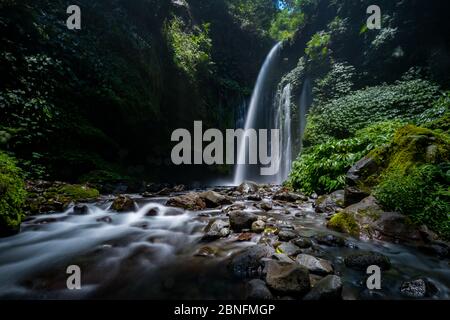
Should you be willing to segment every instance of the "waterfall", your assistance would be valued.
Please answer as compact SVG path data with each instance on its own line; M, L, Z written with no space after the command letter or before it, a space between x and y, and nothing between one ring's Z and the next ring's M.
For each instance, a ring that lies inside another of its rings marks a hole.
M302 144L304 133L306 126L306 117L310 107L312 103L312 89L309 78L306 78L304 81L302 90L299 102L299 111L300 127L299 125L300 131L300 150L299 150L301 153Z
M246 118L244 129L248 129L269 128L267 118L264 120L264 96L268 87L268 81L271 75L271 71L277 60L281 46L281 42L275 45L267 56L258 76L252 95ZM261 177L253 172L250 165L240 164L238 163L246 163L246 160L248 152L245 141L241 141L240 147L237 154L237 163L235 167L234 184L237 185L247 179L256 180L261 180ZM266 125L260 125L266 121Z
M275 126L276 128L280 129L280 133L281 139L280 144L282 152L280 167L275 183L280 184L287 179L291 168L292 162L292 153L291 130L291 85L289 82L283 89L281 95L278 100L277 112L275 120L276 121Z

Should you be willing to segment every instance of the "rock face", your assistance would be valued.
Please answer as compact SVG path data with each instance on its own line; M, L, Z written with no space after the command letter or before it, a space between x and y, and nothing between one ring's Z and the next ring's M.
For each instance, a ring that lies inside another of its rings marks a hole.
M166 204L168 206L177 207L189 210L202 210L206 208L206 204L204 200L196 193L190 193L183 195L174 197L169 199Z
M246 299L251 300L272 300L273 296L269 289L267 288L266 284L263 280L259 279L253 279L247 283L246 290Z
M249 193L253 194L257 192L259 188L258 184L257 184L253 182L248 181L241 183L236 189L239 193L244 194L249 194Z
M135 203L130 197L123 195L119 195L121 196L116 197L113 202L110 208L110 209L115 211L118 212L128 212L135 211L136 207Z
M337 210L336 209L344 207L344 190L338 190L328 195L323 195L317 198L315 202L315 211L318 213L329 213L334 212Z
M400 291L403 296L410 298L425 298L434 296L438 291L437 287L433 283L426 279L421 278L412 281L404 282L401 286Z
M364 178L376 173L379 168L376 162L370 157L365 157L359 161L347 172L346 179L346 184L344 200L344 205L347 206L351 205L360 201L366 197L370 195L370 190L363 182Z
M390 270L391 264L389 258L379 253L373 252L367 252L363 253L359 253L353 254L345 258L344 261L346 266L353 269L362 271L366 271L369 266L375 265L381 268L381 270Z
M220 194L214 191L208 191L198 194L199 198L203 200L207 208L216 208L222 206L220 205L232 204L231 200L227 197Z
M231 229L235 231L240 231L244 229L251 229L253 222L257 221L257 216L252 213L241 211L233 211L229 213L229 218Z
M309 291L311 286L310 283L309 273L307 269L301 266L295 264L271 260L266 263L266 281L269 287L275 291L284 294L303 295Z
M271 247L264 245L257 245L246 248L231 259L229 266L235 276L242 278L252 277L256 277L261 275L264 265L261 260L264 258L268 258L273 255L274 251Z
M356 237L367 239L374 239L393 242L406 242L420 244L427 241L428 233L424 232L425 228L414 226L407 216L393 212L385 212L380 206L377 201L373 196L369 196L359 202L349 206L342 211L334 215L327 224L328 228L341 232L350 234Z
M304 267L309 270L309 272L316 274L324 275L333 273L333 268L330 262L326 260L314 257L310 255L305 254L301 254L297 256L296 261L298 264Z
M304 298L304 300L341 300L342 288L342 282L340 277L335 275L328 275L316 283L313 288Z

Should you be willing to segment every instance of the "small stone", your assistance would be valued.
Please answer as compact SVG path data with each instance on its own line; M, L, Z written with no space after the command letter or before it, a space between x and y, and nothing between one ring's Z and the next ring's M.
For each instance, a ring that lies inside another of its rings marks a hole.
M115 199L112 204L110 209L115 211L118 212L130 212L135 211L136 207L135 203L130 197L123 195L121 195L116 198Z
M311 287L308 270L301 266L290 263L285 263L271 260L266 262L266 282L270 288L282 294L302 295L309 291Z
M84 205L75 205L73 209L73 214L76 215L87 215L89 213L89 209L88 206Z
M301 253L301 249L292 243L290 242L284 242L277 247L276 251L279 252L283 253L289 256L295 256Z
M289 241L297 237L297 234L295 232L287 230L283 230L278 233L278 237L280 241Z
M261 220L258 220L253 222L251 228L252 232L258 233L262 233L265 229L266 224L265 223L265 222Z
M305 238L301 237L302 238L293 239L292 242L298 247L302 249L308 248L312 246L312 243L310 239Z
M404 282L401 286L400 290L401 294L407 297L412 298L422 298L431 297L435 295L438 291L437 287L433 283L426 279L421 278L412 281Z

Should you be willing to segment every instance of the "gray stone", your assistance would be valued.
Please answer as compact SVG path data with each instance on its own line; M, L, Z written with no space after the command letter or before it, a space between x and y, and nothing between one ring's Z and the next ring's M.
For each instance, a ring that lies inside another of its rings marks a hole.
M257 221L257 217L255 214L247 212L241 211L233 211L229 213L229 218L231 229L235 231L240 231L244 229L251 229L253 222Z
M291 263L287 263L271 260L266 262L266 282L271 289L281 294L303 295L309 291L311 286L310 283L309 273L307 269L301 266Z
M312 273L322 275L330 274L333 273L333 268L330 262L329 261L306 254L301 254L297 256L296 261L298 264L306 268Z
M342 282L340 277L335 275L328 275L322 279L317 282L312 289L304 298L304 300L341 300L342 288Z
M263 280L259 279L253 279L247 283L246 290L246 299L251 300L272 300L273 296L269 289L267 288L266 284Z

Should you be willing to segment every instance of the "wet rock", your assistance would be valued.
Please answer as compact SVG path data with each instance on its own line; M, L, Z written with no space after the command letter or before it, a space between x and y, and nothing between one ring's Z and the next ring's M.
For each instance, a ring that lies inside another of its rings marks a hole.
M252 195L247 196L246 200L247 199L249 201L261 201L262 199L261 195L257 194L254 194Z
M301 249L294 244L290 242L286 242L282 243L278 246L276 251L279 252L283 253L289 256L295 256L301 253Z
M251 226L251 231L257 233L261 233L265 230L265 226L266 226L265 222L261 220L256 220L258 221L254 221Z
M330 262L329 261L306 254L301 254L297 256L296 261L298 264L306 268L312 273L322 275L333 273L333 268Z
M236 189L239 193L244 194L255 193L257 192L259 188L258 184L254 183L255 182L246 181L239 185Z
M187 194L170 198L165 205L169 206L181 208L188 210L192 210L196 211L205 209L206 208L206 204L203 199L199 197L200 196L196 193L192 192Z
M206 226L204 231L205 233L203 237L202 236L202 241L213 241L229 235L229 223L225 221L221 220L213 220Z
M264 267L263 258L268 258L274 254L274 249L266 245L255 245L245 249L233 257L230 262L229 267L235 276L243 278L254 277L260 276Z
M272 258L275 260L288 263L292 263L294 262L288 255L281 253L276 253L272 255Z
M441 259L448 258L450 257L450 249L449 245L444 242L436 241L434 241L429 244L425 245L418 246L419 250L426 254L436 256Z
M207 208L216 208L222 205L231 204L231 200L227 197L220 194L214 191L205 191L207 192L203 192L198 195L204 202Z
M100 222L108 223L112 223L112 221L113 221L111 217L107 216L101 218L99 218L95 221Z
M335 275L328 275L316 283L312 289L304 298L304 300L341 300L342 288L342 281L340 277Z
M135 211L136 206L134 201L129 197L124 195L119 195L121 196L116 197L113 202L110 208L112 210L118 212L130 212Z
M269 289L267 288L266 284L263 280L259 279L253 279L247 283L246 290L246 299L251 300L272 300L273 296Z
M266 282L271 289L281 294L292 294L298 296L300 296L308 292L311 288L308 269L295 264L271 260L266 262Z
M345 239L331 234L326 234L328 235L319 235L315 237L315 241L316 240L318 244L334 247L344 247L346 244Z
M215 257L218 251L217 247L205 246L200 248L199 248L194 255L194 256L205 257Z
M376 238L376 239L394 242L422 242L423 240L422 233L417 227L413 225L409 218L404 215L397 213L391 213L385 212L371 225L372 233L373 233L372 238Z
M89 213L89 209L88 206L84 205L75 205L73 209L73 214L76 215L87 215Z
M262 202L258 204L258 207L263 210L265 211L269 211L272 210L273 207L271 203L269 202Z
M235 231L240 231L244 229L251 229L253 222L257 221L257 216L252 213L241 211L234 211L229 213L229 218L231 229Z
M335 212L337 208L341 208L344 207L344 190L339 190L334 192L329 195L323 195L317 198L314 205L315 207L315 211L318 213L326 213Z
M297 237L297 235L294 231L286 230L282 230L278 233L278 237L280 241L289 241Z
M184 191L186 187L184 186L186 185L181 184L180 185L176 185L173 189L173 192L180 192Z
M375 265L381 268L381 270L390 270L391 264L389 258L379 253L375 252L365 252L363 253L358 253L347 256L344 260L346 266L353 269L357 270L366 271L369 266Z
M253 234L252 233L246 232L247 233L242 233L237 237L237 241L251 241L253 237Z
M149 192L143 192L145 193L141 193L141 196L145 198L150 198L154 196L153 193Z
M247 207L243 204L239 203L235 204L234 204L223 209L222 208L222 212L229 214L229 213L233 211L243 210Z
M273 200L277 200L287 202L306 201L309 199L306 196L283 190L278 192L273 196Z
M297 238L292 240L293 243L298 247L302 249L308 248L312 246L312 243L310 239L305 238L301 237L302 238Z
M167 196L171 194L172 193L172 189L167 187L165 188L164 188L155 193L156 196Z
M158 216L160 211L159 210L158 208L153 208L149 209L146 213L145 216L151 217Z
M369 176L377 172L379 168L376 162L370 157L365 157L359 161L347 172L346 177L346 185L344 195L344 205L347 206L354 204L369 196L371 190L366 187L362 187L364 178Z
M437 287L430 281L426 279L421 278L412 281L404 282L401 286L400 291L403 296L410 298L428 298L434 296L438 291Z

